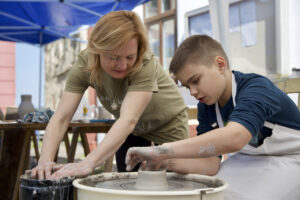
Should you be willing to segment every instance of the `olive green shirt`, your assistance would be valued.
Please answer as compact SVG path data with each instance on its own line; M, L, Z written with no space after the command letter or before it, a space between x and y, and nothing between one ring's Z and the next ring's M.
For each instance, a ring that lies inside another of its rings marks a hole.
M77 61L70 71L68 75L65 91L83 94L88 87L89 86L93 87L96 91L98 97L103 106L117 118L120 116L120 107L125 96L128 91L138 91L153 92L152 99L141 116L135 128L132 133L135 135L141 136L158 144L183 139L188 137L188 131L184 129L177 129L177 131L171 131L182 125L183 124L169 123L176 118L183 123L187 123L187 115L185 109L186 107L177 87L173 80L170 77L163 69L153 54L149 52L144 55L141 68L135 73L131 73L123 79L116 79L108 75L103 69L101 76L101 81L102 87L100 87L95 83L89 83L90 72L86 70L87 64L87 50L83 50L80 54ZM118 104L118 108L114 111L111 107L113 101ZM160 136L160 134L170 134L172 133L171 137ZM167 128L164 126L168 124Z

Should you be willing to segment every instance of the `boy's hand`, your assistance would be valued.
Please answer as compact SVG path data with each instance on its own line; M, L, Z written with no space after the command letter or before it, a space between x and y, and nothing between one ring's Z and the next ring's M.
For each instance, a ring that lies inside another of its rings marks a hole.
M143 170L159 170L166 169L168 163L167 158L169 153L169 149L167 147L159 146L154 146L150 147L134 147L130 148L127 152L125 161L127 166L126 169L128 171L132 170L139 162L143 162L142 163L140 168Z

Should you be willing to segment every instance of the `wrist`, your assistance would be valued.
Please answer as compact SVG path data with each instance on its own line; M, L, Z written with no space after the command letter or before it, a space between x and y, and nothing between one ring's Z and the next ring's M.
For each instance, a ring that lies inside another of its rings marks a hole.
M48 158L44 157L40 157L39 161L38 159L38 164L46 163L50 162L54 162L53 159Z
M88 155L85 159L82 160L82 163L88 167L92 169L94 169L99 165L102 163L99 163L99 161L91 156Z
M161 155L164 159L168 159L172 157L173 151L171 146L170 143L165 143L161 145L161 151L162 151Z

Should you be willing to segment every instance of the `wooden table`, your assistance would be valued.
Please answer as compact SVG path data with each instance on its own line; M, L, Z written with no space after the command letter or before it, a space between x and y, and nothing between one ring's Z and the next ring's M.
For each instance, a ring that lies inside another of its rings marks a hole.
M35 133L36 130L45 130L47 125L42 123L33 123L23 124L21 123L1 121L0 124L0 133L2 133L1 141L2 145L0 161L0 194L4 199L8 199L17 200L18 198L19 182L19 178L25 171L27 167L26 164L29 158L30 142L32 137L34 143L36 158L39 159L39 151L38 151ZM65 143L68 157L68 162L74 162L75 153L79 136L81 137L82 143L84 150L86 156L90 151L87 140L86 133L106 133L112 127L112 123L103 122L87 123L70 123L67 131L64 138ZM106 162L105 167L105 171L110 171L111 169L112 157L110 160ZM68 136L68 132L73 134L72 138L71 145L69 143ZM9 161L18 156L18 163ZM9 191L8 187L12 190L13 191ZM12 172L13 174L6 174ZM5 181L6 178L10 180ZM1 181L3 186L1 188ZM17 170L13 170L14 167ZM15 173L12 171L16 171ZM5 198L5 194L7 195Z

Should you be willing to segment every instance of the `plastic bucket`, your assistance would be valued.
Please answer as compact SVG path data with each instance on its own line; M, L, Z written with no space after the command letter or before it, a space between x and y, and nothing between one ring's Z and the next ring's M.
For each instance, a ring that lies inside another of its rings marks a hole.
M19 200L73 200L74 198L74 189L72 185L73 178L68 177L57 180L43 180L31 179L29 175L25 174L20 177L20 185Z

